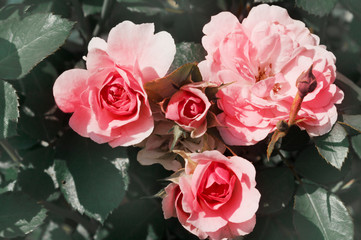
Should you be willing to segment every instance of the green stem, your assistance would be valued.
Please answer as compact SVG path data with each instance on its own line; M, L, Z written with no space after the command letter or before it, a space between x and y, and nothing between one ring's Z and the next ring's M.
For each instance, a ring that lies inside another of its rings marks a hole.
M21 158L13 147L4 139L5 140L0 140L0 144L1 146L7 153L14 162L19 166L21 164L20 161L21 163Z
M276 150L278 154L281 158L287 167L291 170L293 174L299 182L301 184L302 184L302 180L301 179L298 175L295 169L294 170L294 166L290 163L286 157L284 157L284 156L279 149L276 149Z
M77 22L78 20L79 26L78 28L82 38L83 38L84 42L84 43L86 46L90 39L90 29L88 24L85 18L83 10L81 5L78 0L71 0L73 6L75 11Z
M114 0L104 0L103 3L101 14L101 18L97 25L96 26L93 32L93 36L98 36L102 29L106 20L106 18L110 13L114 4Z

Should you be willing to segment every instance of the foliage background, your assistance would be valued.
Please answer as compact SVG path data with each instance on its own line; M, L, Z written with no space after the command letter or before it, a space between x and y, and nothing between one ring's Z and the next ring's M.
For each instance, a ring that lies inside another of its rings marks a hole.
M243 0L105 0L0 0L0 217L0 238L37 240L42 239L64 240L107 239L197 239L181 227L176 218L164 221L159 199L150 197L168 184L160 180L172 174L159 166L140 166L136 160L137 148L111 148L106 145L98 145L75 134L68 126L69 115L61 112L55 105L52 93L52 86L56 78L65 70L76 67L84 68L83 56L87 54L87 44L93 36L105 37L109 30L121 21L128 20L138 23L155 22L156 31L168 31L178 44L176 57L172 70L184 63L202 59L205 53L200 46L203 25L209 22L211 16L225 10L232 12L241 18L246 16L250 7L263 1L286 7L292 17L303 21L337 57L337 68L340 73L336 82L346 93L344 102L339 106L340 121L328 135L310 140L306 133L296 128L283 140L269 162L265 160L267 139L252 147L236 147L234 151L254 162L257 169L257 181L262 195L255 231L244 239L361 239L361 134L361 88L361 22L361 5L358 0L265 0L256 2Z

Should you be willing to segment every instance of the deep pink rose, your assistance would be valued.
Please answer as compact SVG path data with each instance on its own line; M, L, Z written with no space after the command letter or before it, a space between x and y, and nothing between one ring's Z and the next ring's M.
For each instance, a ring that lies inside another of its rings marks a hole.
M184 129L191 132L191 137L194 138L202 136L206 132L207 128L207 120L206 118L208 110L211 105L207 97L203 91L199 88L197 84L188 84L184 86L170 98L165 114L166 118L174 121Z
M164 76L173 60L175 52L175 44L170 34L164 32L154 33L154 24L144 24L138 25L125 20L110 31L107 42L99 38L93 38L88 45L88 54L86 58L87 70L81 69L74 69L66 71L59 76L54 85L53 92L57 105L62 111L70 113L74 112L70 119L69 126L81 136L88 137L98 143L109 143L112 147L133 145L140 142L151 134L154 125L151 111L143 84L156 78Z
M241 24L235 16L228 12L224 12L212 17L211 21L203 27L204 35L202 43L208 54L205 61L200 62L199 67L204 79L218 84L227 83L232 83L218 92L218 106L224 112L217 116L219 120L224 126L218 128L225 142L230 145L252 145L265 138L268 134L276 129L276 125L279 120L288 120L292 103L298 91L296 84L297 78L313 64L313 73L317 81L317 88L305 97L297 118L304 120L297 124L312 136L322 135L328 132L337 119L337 113L335 105L343 100L343 92L334 83L336 73L335 58L333 54L326 50L325 46L319 45L319 38L308 30L302 22L290 18L286 10L280 7L263 4L253 8Z
M206 151L202 153L196 153L190 154L190 159L191 163L186 164L185 174L181 175L178 180L178 184L172 183L165 188L166 196L162 202L162 206L165 218L177 217L182 225L188 230L202 239L208 238L215 239L232 238L250 233L253 229L256 222L256 218L255 214L258 208L260 198L260 194L255 187L255 168L250 162L240 157L236 156L228 158L217 151Z

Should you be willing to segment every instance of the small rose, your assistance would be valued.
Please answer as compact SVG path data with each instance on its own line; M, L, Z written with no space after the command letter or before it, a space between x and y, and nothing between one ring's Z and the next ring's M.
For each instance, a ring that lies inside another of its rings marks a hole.
M112 147L121 146L127 146L139 143L151 134L154 124L151 110L143 84L165 75L173 59L175 52L175 45L171 35L163 31L154 35L154 24L144 24L138 25L125 20L110 31L107 42L99 38L93 38L90 42L88 48L89 52L86 58L87 69L73 69L66 71L59 76L54 85L53 92L56 103L62 111L73 114L70 119L69 124L72 129L82 136L90 138L98 143L109 143Z
M206 132L207 128L207 120L206 116L211 104L208 99L204 92L199 88L198 89L199 84L188 84L183 86L180 90L173 95L170 99L166 109L165 116L166 118L174 121L184 129L191 132L191 137L196 138L202 136Z
M195 169L186 169L184 174L179 177L178 184L172 183L165 188L166 195L162 202L162 206L165 218L177 217L182 225L188 230L202 239L209 238L215 240L245 235L251 232L255 226L256 220L255 214L259 206L260 194L255 187L255 168L250 162L240 157L236 156L228 158L217 151L206 151L202 153L195 153L189 154L190 160L196 164L189 165Z

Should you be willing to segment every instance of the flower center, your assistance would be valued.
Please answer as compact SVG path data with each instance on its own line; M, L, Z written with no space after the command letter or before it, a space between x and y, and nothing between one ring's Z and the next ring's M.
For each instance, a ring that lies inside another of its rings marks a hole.
M272 63L268 64L270 65L265 65L267 66L260 68L262 67L258 66L258 75L255 77L256 83L269 77L273 76L272 69Z
M203 101L197 101L197 102L193 100L190 100L185 104L184 109L184 115L189 118L193 118L197 116L199 114L205 111L205 105Z
M120 84L113 84L111 85L107 85L102 89L101 94L101 95L103 99L107 104L116 108L120 108L125 107L128 103L129 105L130 97L129 95Z

